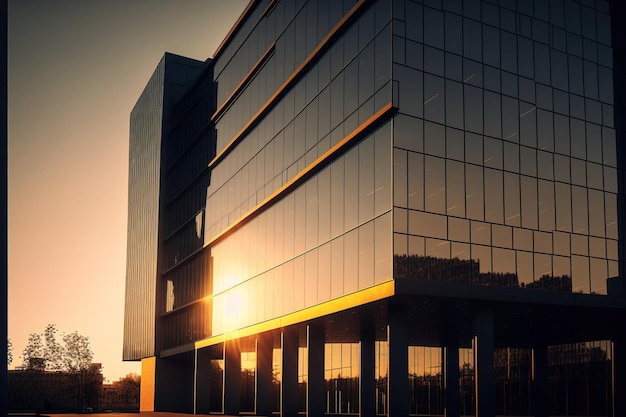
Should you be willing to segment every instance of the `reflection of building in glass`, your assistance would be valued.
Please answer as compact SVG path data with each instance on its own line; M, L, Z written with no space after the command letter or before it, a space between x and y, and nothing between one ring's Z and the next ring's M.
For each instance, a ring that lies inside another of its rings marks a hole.
M471 1L357 0L328 1L252 0L212 59L204 63L166 54L131 115L131 158L125 360L143 360L143 381L148 374L155 384L143 388L142 410L238 413L405 415L626 415L626 397L613 394L626 390L626 353L623 221L618 221L623 199L623 92L624 49L618 2L561 0L549 2L519 0L511 2Z

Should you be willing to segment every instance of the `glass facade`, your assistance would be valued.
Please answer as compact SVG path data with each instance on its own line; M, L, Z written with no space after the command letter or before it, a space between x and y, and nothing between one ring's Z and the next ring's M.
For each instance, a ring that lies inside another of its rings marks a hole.
M179 400L164 399L168 411L306 415L613 415L626 406L614 392L626 383L618 371L626 346L619 319L626 308L623 277L619 278L622 218L618 216L620 159L619 96L615 92L611 9L607 0L463 0L252 0L212 60L179 73L191 88L181 90L167 112L162 108L163 74L145 90L157 122L133 122L135 127L158 129L147 165L158 186L149 195L154 213L140 219L150 223L153 246L146 260L154 264L140 297L157 308L148 342L151 347L135 356L159 355L160 362L175 364L160 376L166 386L193 379L193 390L176 389ZM145 211L141 202L133 202L135 220ZM131 174L131 190L147 187ZM138 317L128 309L126 321Z
M391 101L391 8L385 1L368 8L353 6L363 15L350 26L337 31L336 40L321 53L314 49L324 38L326 31L310 31L311 27L329 28L334 26L355 3L351 2L309 2L286 14L285 27L276 40L274 53L237 98L216 120L217 154L226 154L212 169L206 208L207 241L213 261L213 332L218 334L288 314L392 279L391 204L391 125L387 123L368 135L364 134L359 143L346 150L342 148L376 112ZM306 58L310 67L277 101L267 100L283 82L274 80L276 67L285 68L283 79L291 76ZM216 80L230 76L230 68L249 55L258 56L268 48L252 43L244 43ZM232 148L229 144L247 122L257 114L260 108L266 108L266 114L247 132L243 141ZM293 54L293 37L314 37L304 53ZM267 19L277 18L288 2L279 2ZM250 36L266 31L262 20ZM222 231L234 227L235 231L222 237ZM285 195L265 204L280 192ZM256 97L253 105L246 94Z
M157 334L158 328L155 318L161 313L159 300L163 282L159 278L162 262L160 247L164 246L163 236L170 233L189 216L188 211L193 209L188 198L182 204L178 204L179 210L164 209L163 202L172 199L172 194L181 188L179 184L187 179L182 171L194 169L188 158L177 164L173 175L163 175L164 166L172 165L172 159L184 153L179 149L187 145L183 142L171 147L168 137L174 105L180 100L186 90L197 77L206 64L190 59L166 53L157 67L132 112L130 121L128 242L125 305L123 359L136 360L155 355L160 338ZM206 191L196 205L200 209ZM199 190L206 190L206 180ZM186 133L187 140L194 137Z
M394 123L394 278L441 280L496 286L554 290L580 293L607 294L607 278L618 275L617 167L613 100L610 22L607 2L598 2L598 8L570 0L553 2L513 2L499 6L485 2L394 2L393 79L399 81L399 110Z

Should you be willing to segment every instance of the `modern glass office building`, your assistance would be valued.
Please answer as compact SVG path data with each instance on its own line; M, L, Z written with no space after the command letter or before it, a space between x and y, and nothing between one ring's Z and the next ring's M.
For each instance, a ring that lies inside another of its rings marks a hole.
M625 192L624 80L624 5L604 0L340 0L252 0L210 61L200 62L166 54L131 114L128 259L124 359L142 361L142 410L264 415L463 416L626 416L626 345Z

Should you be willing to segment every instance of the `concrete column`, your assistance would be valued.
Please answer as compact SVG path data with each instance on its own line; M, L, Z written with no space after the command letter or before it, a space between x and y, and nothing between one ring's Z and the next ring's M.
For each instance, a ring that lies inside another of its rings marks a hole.
M626 335L624 332L623 322L618 316L614 321L614 325L612 345L613 383L613 417L626 416Z
M195 358L195 352L187 352L182 354L165 358L157 358L156 367L155 405L156 411L164 411L186 413L192 413L194 408Z
M211 358L206 349L201 349L196 351L195 389L195 414L208 414L210 411L210 393L211 389L210 378L211 377L210 372Z
M388 409L390 417L403 417L408 415L409 409L408 374L408 335L407 314L406 309L396 306L390 306L388 314L389 367L388 392Z
M474 339L476 398L476 417L495 417L495 393L494 352L494 324L493 311L488 308L479 308L474 313Z
M376 409L375 366L375 331L372 327L368 326L361 330L360 357L360 393L359 413L361 417L376 417Z
M140 386L140 412L155 412L155 393L156 371L156 365L157 357L149 357L141 360L141 368L142 382Z
M281 392L281 417L297 417L298 413L298 357L299 339L298 328L294 326L284 330L281 335L282 343L282 369Z
M240 411L241 373L241 348L238 340L229 340L224 343L224 377L223 406L224 414L229 415L238 415Z
M256 415L261 416L272 416L273 396L272 372L273 370L272 364L273 354L273 341L271 333L264 333L257 336L257 359L256 382Z
M533 349L533 394L534 398L533 402L534 408L534 413L535 417L548 417L550 413L550 404L548 378L548 351L547 346L542 344L543 345L536 345Z
M445 389L444 395L445 407L445 417L460 417L460 391L459 380L460 376L459 367L459 339L457 323L459 319L454 312L454 307L447 305L443 305L441 312L441 326L440 330L442 335L444 349L443 350L443 369Z
M309 324L307 328L308 376L307 391L307 417L322 417L325 412L325 391L324 368L324 358L325 342L324 329L322 325L314 324Z
M445 396L445 417L460 417L460 391L459 380L460 376L459 369L459 352L458 343L454 344L455 343L448 342L444 350L444 364Z

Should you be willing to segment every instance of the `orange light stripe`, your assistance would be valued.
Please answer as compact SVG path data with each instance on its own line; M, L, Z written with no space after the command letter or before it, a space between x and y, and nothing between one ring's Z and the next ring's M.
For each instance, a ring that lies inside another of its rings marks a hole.
M261 119L278 101L286 92L310 67L322 55L344 28L370 0L359 0L352 8L325 37L304 61L274 93L267 101L247 123L213 159L209 164L209 168L213 168L218 163L226 156Z
M259 59L248 73L230 95L214 113L211 117L211 121L215 122L226 110L238 96L242 91L251 81L269 59L275 50L275 41Z

